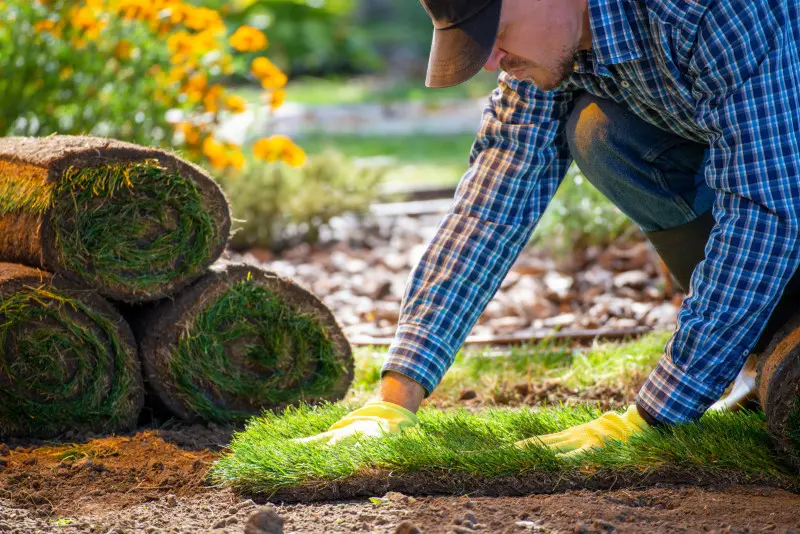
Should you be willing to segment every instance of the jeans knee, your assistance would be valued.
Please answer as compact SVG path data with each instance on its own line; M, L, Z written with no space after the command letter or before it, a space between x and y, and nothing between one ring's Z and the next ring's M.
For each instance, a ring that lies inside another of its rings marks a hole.
M566 136L572 157L588 180L596 186L605 174L602 169L607 168L607 162L618 152L614 150L611 130L612 126L610 118L597 103L598 98L593 95L586 93L577 98L573 110L566 123Z

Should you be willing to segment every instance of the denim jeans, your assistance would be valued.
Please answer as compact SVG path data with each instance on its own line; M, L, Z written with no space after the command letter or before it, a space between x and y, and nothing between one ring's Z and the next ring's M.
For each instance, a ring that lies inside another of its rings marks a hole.
M566 135L572 155L587 180L645 232L671 229L691 221L711 209L714 201L714 192L704 182L703 170L708 153L708 146L691 141L647 123L620 104L587 93L577 98L574 110L567 122Z

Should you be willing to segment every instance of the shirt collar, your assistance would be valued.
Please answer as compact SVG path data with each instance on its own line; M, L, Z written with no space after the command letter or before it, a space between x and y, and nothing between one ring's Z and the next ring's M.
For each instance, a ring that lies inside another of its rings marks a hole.
M637 43L637 37L631 22L635 16L628 0L588 0L590 26L592 34L592 50L596 63L602 65L610 65L638 59L641 57L642 52Z

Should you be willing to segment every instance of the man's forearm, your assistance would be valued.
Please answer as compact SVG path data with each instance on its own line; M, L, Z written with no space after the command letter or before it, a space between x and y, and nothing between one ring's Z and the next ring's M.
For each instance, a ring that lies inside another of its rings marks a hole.
M425 395L425 390L422 385L400 373L388 371L383 376L381 381L380 396L381 401L390 402L399 405L413 412L417 411Z

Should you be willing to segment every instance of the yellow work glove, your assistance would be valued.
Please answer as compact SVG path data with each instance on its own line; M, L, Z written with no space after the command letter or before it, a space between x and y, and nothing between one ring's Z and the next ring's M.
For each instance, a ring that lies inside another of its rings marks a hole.
M417 416L412 412L396 404L383 401L373 401L347 415L332 425L328 431L310 437L297 439L293 441L304 443L322 443L332 446L344 440L361 436L376 437L399 432L405 428L415 425L418 421Z
M566 429L560 432L539 436L516 442L516 446L522 448L532 445L539 446L544 445L559 452L558 457L574 457L595 448L602 447L605 441L609 439L614 439L625 442L633 434L649 428L648 424L639 414L635 405L631 405L623 414L608 411L600 417L587 423Z

